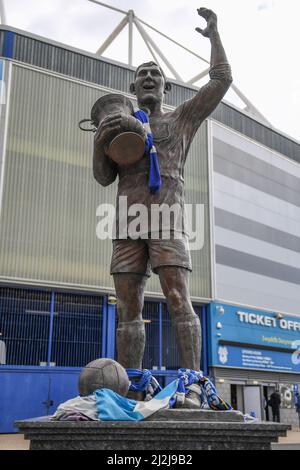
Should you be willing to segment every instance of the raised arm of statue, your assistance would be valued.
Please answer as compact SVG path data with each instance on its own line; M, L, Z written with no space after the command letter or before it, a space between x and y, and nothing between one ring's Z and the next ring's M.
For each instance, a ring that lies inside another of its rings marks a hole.
M204 114L203 118L205 118L212 112L222 99L232 83L231 69L218 31L217 20L216 14L211 10L204 8L200 8L198 11L199 16L203 17L207 22L207 26L203 31L200 27L195 30L204 36L209 38L211 43L211 57L210 82L199 91L197 98Z
M211 56L210 81L199 90L196 96L182 105L183 111L188 121L192 122L196 129L202 122L210 115L221 101L232 83L231 69L227 59L226 54L221 41L217 25L217 16L213 11L205 8L200 8L197 13L207 21L206 29L196 28L197 32L210 39L211 45Z

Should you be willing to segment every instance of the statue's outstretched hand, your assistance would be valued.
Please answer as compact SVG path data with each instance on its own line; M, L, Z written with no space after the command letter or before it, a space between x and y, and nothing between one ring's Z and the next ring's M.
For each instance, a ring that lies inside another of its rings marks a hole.
M211 36L217 29L217 16L212 10L205 8L200 8L196 11L198 11L199 16L203 17L207 22L207 26L204 30L198 27L197 26L196 31L203 35L205 37L211 37Z

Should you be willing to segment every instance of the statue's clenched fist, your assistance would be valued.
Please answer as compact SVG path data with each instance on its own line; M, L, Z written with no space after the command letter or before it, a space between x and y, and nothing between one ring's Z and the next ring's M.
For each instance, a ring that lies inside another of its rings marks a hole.
M203 35L205 37L211 37L212 34L216 31L217 31L217 16L212 10L205 8L200 8L196 11L198 11L199 16L203 17L207 22L207 26L204 30L198 27L197 26L196 31Z

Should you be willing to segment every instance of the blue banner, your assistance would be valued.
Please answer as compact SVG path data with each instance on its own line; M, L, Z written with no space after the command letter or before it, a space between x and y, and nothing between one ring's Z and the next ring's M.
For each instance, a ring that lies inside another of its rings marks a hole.
M275 313L270 313L228 305L216 303L212 303L209 307L209 366L216 366L281 372L300 373L300 317L285 316Z

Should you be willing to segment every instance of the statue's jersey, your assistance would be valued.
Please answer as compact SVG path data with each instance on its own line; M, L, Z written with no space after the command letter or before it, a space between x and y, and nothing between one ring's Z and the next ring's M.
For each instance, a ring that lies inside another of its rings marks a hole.
M157 117L150 118L150 125L157 151L162 183L160 191L152 195L148 186L149 164L149 157L145 156L137 164L126 167L118 166L115 170L119 176L118 192L117 196L116 239L125 237L124 229L125 213L124 198L127 197L127 207L129 216L127 220L128 224L139 215L135 210L134 204L142 204L147 210L147 221L139 227L141 236L147 238L169 230L183 234L187 234L184 205L184 167L191 143L201 123L211 114L223 97L228 89L232 80L230 66L226 64L221 64L210 69L210 81L200 89L196 96L181 105L173 111ZM162 204L169 208L174 208L173 214L169 218L152 216ZM141 217L146 217L144 212ZM118 209L120 205L120 215Z

